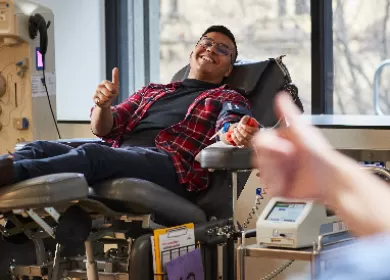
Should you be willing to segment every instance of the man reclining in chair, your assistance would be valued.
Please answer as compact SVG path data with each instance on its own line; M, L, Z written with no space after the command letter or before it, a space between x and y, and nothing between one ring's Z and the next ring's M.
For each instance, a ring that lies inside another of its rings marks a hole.
M119 93L119 70L114 68L112 82L104 81L99 84L93 97L96 106L91 111L91 125L93 133L112 145L111 147L94 144L85 144L75 148L63 144L46 141L40 141L29 143L11 156L4 156L0 161L0 185L12 184L26 179L49 174L69 172L84 174L87 182L91 185L106 179L129 177L151 181L185 198L191 193L207 188L209 180L208 171L201 168L195 157L201 150L214 142L210 138L219 130L227 131L232 130L232 139L238 145L247 145L258 129L245 125L251 113L247 100L241 94L221 82L230 74L237 56L237 47L233 34L225 26L212 26L205 31L190 55L190 72L187 80L166 85L151 84L136 92L121 104L111 107L112 103ZM228 143L222 134L221 140Z

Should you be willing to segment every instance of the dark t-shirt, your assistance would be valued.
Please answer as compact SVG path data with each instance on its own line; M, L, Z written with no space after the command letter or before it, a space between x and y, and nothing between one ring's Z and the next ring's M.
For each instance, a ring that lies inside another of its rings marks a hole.
M187 79L182 82L182 84L176 91L161 98L154 102L134 129L128 134L123 136L121 147L131 146L150 147L155 147L155 139L159 132L183 120L190 106L201 93L206 90L219 87L221 85L191 79Z

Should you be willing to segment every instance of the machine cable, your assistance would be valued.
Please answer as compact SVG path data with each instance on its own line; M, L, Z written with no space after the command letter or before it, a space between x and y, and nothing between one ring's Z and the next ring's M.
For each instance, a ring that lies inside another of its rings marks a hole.
M289 260L284 264L279 267L264 277L259 280L271 280L275 278L275 277L279 275L283 272L290 266L292 265L292 263L296 260Z
M45 89L51 113L57 132L59 139L61 139L61 137L57 122L54 113L50 99L47 87L45 75L45 68L46 64L45 59L46 54L48 45L48 37L47 30L50 26L51 22L50 21L46 22L42 15L38 14L33 15L35 16L30 16L29 21L29 34L31 39L36 39L39 30L40 38L40 47L39 51L42 56L42 63L43 77L40 79Z
M247 218L243 224L243 228L246 229L256 214L256 211L259 210L259 206L261 205L261 199L263 199L262 192L262 188L257 188L256 191L255 206L253 207L252 208Z
M55 117L54 114L51 103L47 87L46 83L45 74L45 55L42 54L43 69L43 76L41 80L46 92L46 95L48 100L49 106L54 123L56 128L59 139L61 139L61 137L57 122ZM49 22L50 24L50 21Z

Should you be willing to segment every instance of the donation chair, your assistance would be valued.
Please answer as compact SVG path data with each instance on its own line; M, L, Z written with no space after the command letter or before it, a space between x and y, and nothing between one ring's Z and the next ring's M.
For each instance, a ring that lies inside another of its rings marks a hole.
M195 237L201 248L206 279L234 279L234 241L239 232L238 226L232 222L234 204L249 175L247 171L252 170L250 149L208 147L200 153L200 161L203 168L213 169L211 184L207 190L199 192L191 202L153 183L133 178L120 178L89 186L82 174L54 174L27 180L20 183L0 188L0 232L4 238L0 242L0 279L50 279L115 279L148 280L154 278L150 238L154 229L191 223L195 223ZM265 127L274 126L278 122L273 111L273 96L283 87L291 83L290 76L281 57L258 62L237 62L231 75L226 81L249 99L256 119ZM99 139L58 140L74 147L87 142L94 142L104 145L108 145ZM173 81L178 81L188 77L188 64L173 77ZM291 93L299 106L303 107L295 89ZM26 143L19 143L15 149L22 147Z

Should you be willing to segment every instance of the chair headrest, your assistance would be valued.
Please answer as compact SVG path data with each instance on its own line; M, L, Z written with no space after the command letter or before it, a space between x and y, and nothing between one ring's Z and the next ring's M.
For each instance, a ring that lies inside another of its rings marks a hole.
M287 83L291 82L290 76L287 70L282 62L282 56L277 58L272 58L262 61L248 61L240 60L235 63L233 67L233 70L229 77L225 78L223 82L225 84L227 84L236 89L240 89L240 92L244 91L243 94L248 95L254 90L256 86L268 65L272 62L276 62L281 69L285 75L286 81ZM172 79L172 83L173 82L181 81L188 78L190 67L188 64L176 73Z

